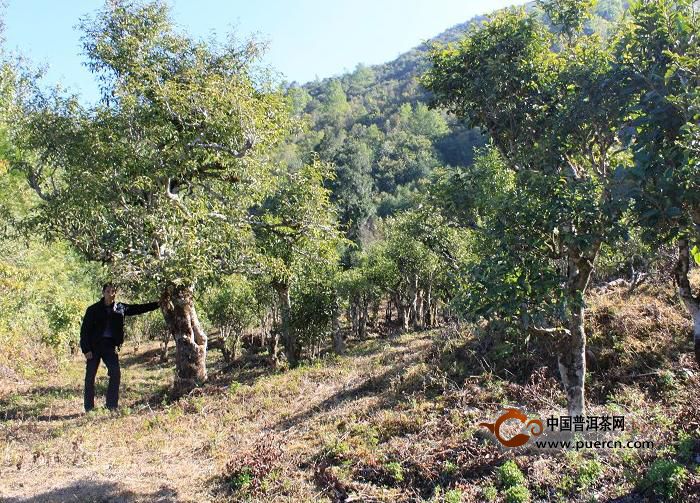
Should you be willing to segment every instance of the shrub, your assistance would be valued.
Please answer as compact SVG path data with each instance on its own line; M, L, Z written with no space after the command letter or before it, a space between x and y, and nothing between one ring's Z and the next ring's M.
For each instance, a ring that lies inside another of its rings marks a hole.
M640 490L645 492L649 491L659 498L666 500L674 500L678 497L683 486L689 475L687 469L678 463L670 460L658 459L651 465L644 478L640 483Z
M492 485L491 485L484 487L482 490L482 496L484 500L484 501L491 502L496 501L496 500L498 496L498 492L496 488Z
M580 467L578 471L577 482L578 488L585 489L589 487L599 478L603 471L603 465L597 460L593 459L584 462Z
M350 451L350 448L347 442L341 441L337 439L330 440L325 443L324 450L324 457L333 462L341 461L347 456Z
M229 478L229 482L228 484L230 489L235 492L238 491L243 490L250 486L253 481L253 476L252 469L248 467L243 467Z
M404 478L403 468L399 462L390 462L385 465L385 467L389 475L393 478L395 482L403 482Z
M515 485L510 487L505 491L504 495L506 503L526 503L530 501L530 494L529 490L525 487L521 485Z
M510 488L517 485L521 485L525 483L526 478L513 460L509 460L497 469L497 477L499 484L502 488Z
M677 443L676 451L677 453L677 459L682 462L687 463L692 462L694 453L696 440L689 434L685 432L680 432Z
M273 439L266 439L255 444L250 450L235 454L227 464L222 478L228 488L233 492L244 491L254 494L260 491L264 486L265 479L279 463L282 452L278 443Z
M442 473L446 476L451 477L455 476L459 471L459 466L455 463L449 460L446 460L443 465L442 469Z

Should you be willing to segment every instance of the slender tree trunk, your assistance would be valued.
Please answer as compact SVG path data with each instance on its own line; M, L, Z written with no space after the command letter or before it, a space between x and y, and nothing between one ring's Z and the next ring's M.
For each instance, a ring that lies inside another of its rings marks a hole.
M569 333L565 335L563 347L558 357L558 364L563 386L567 395L567 401L569 416L585 415L585 396L584 389L585 383L586 363L585 359L586 337L584 323L584 308L580 307L571 309L569 328Z
M165 363L168 359L168 349L169 341L171 336L170 332L166 329L161 335L161 345L160 362Z
M268 347L270 359L270 363L273 367L278 364L279 346L279 331L274 327L269 331Z
M333 309L332 322L332 327L333 349L335 353L341 355L345 353L346 347L342 334L340 327L340 308L337 296L334 301Z
M679 253L678 259L674 271L674 278L677 285L680 298L691 316L693 327L694 346L696 362L700 365L700 294L694 297L688 276L690 268L690 261L689 244L687 239L681 239L678 241Z
M412 322L414 329L419 329L418 324L419 294L419 281L417 273L413 278L412 293L413 293L412 300L410 305L410 309L412 316Z
M359 316L358 336L361 340L366 338L367 334L368 303L364 295L361 298L360 305L358 306Z
M586 363L585 357L586 345L584 297L593 269L593 262L600 246L596 244L593 248L590 257L583 256L578 250L569 250L568 267L567 291L570 301L568 327L568 332L563 338L558 357L558 364L563 386L567 395L567 400L569 415L585 415L585 385Z
M401 322L403 331L408 331L410 322L411 312L411 305L401 305Z
M380 302L381 301L377 300L371 303L371 315L369 321L371 326L375 329L378 327L379 321L378 319L379 315L380 306Z
M422 289L419 288L416 290L415 307L414 329L418 330L424 328L423 311L423 302L424 302Z
M285 352L289 365L293 367L298 364L299 350L296 339L291 329L291 304L289 288L287 284L279 283L275 285L280 304L281 330L282 340Z
M195 310L192 287L170 285L163 291L160 304L168 329L173 336L176 344L176 364L175 391L183 394L207 380L206 362L207 342L207 337L200 324Z
M271 309L269 327L269 338L267 342L268 348L269 350L270 362L273 367L278 364L279 350L279 338L278 309L276 305L273 305Z
M353 296L351 299L349 309L349 317L351 321L351 327L352 333L356 336L354 337L359 337L359 310L357 297Z
M431 276L425 296L425 326L431 329L434 325L434 322L432 300L432 274Z
M233 362L238 359L240 355L241 344L242 336L242 330L235 329L234 332L231 349L231 358Z
M221 347L223 358L226 363L230 363L233 359L231 350L228 345L231 331L231 328L227 326L221 326L219 329L221 340Z

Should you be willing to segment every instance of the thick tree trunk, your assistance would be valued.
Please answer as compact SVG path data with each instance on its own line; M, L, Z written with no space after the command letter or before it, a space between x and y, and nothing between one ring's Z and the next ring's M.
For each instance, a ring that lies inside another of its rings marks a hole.
M170 285L164 291L161 297L160 305L168 328L176 343L176 364L175 391L183 394L207 380L206 362L207 342L207 337L198 320L194 304L193 287Z
M700 294L694 297L688 276L690 268L690 259L689 244L687 239L681 239L678 241L679 253L678 259L674 271L674 278L677 285L680 298L691 316L693 327L694 346L696 362L700 365Z
M276 284L275 289L277 292L280 304L281 332L283 344L288 363L293 367L298 364L299 350L297 342L291 328L291 304L289 288L288 284Z

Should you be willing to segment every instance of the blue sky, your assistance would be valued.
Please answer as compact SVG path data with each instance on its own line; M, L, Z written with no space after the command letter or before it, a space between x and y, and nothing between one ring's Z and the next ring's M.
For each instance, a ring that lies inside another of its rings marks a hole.
M284 1L280 0L169 0L175 22L191 36L208 37L213 33L222 37L233 30L242 37L256 34L270 45L264 61L281 73L285 80L303 82L340 74L354 68L358 63L375 64L389 61L423 41L478 14L484 14L507 5L523 4L523 0L355 0L351 1L313 0ZM47 84L59 83L81 94L87 102L97 98L97 85L83 64L79 32L75 27L81 16L97 11L105 2L99 0L8 0L6 12L6 47L27 57L34 63L48 66Z

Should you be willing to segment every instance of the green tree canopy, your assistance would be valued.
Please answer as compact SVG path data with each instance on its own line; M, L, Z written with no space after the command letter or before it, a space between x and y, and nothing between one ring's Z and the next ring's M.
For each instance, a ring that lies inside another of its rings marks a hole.
M497 250L508 249L505 254L496 253L485 266L498 273L502 286L513 282L524 286L510 290L508 295L529 296L531 290L525 283L538 283L537 270L527 273L527 264L542 264L543 260L553 260L552 266L542 270L558 271L558 281L547 281L549 313L529 312L533 304L526 301L503 303L502 290L494 298L494 307L513 306L520 317L544 314L548 325L536 327L543 333L558 333L559 363L572 414L584 411L583 382L585 367L584 297L597 255L603 242L617 239L624 231L620 221L627 199L619 173L625 161L617 135L624 121L626 95L611 59L610 51L596 35L571 37L556 51L557 41L541 22L521 10L499 14L480 29L474 29L457 45L433 49L432 58L433 65L423 82L435 93L435 104L442 105L472 126L479 127L486 131L503 164L514 173L515 190L511 212L502 211L494 221ZM521 237L505 231L524 223ZM510 212L514 222L503 221Z
M24 152L18 163L43 201L37 209L37 223L51 235L67 238L86 257L109 264L117 281L148 286L151 291L160 291L164 313L178 345L178 373L183 382L205 378L206 338L197 321L191 294L193 287L216 279L219 275L249 269L254 244L250 208L261 203L272 188L273 170L269 154L291 126L285 99L251 69L260 51L254 42L239 46L232 41L218 46L192 39L174 30L165 3L158 1L148 3L113 1L93 18L85 18L81 24L88 65L102 84L102 100L91 109L82 108L75 98L37 91L24 103L22 127L17 139Z

